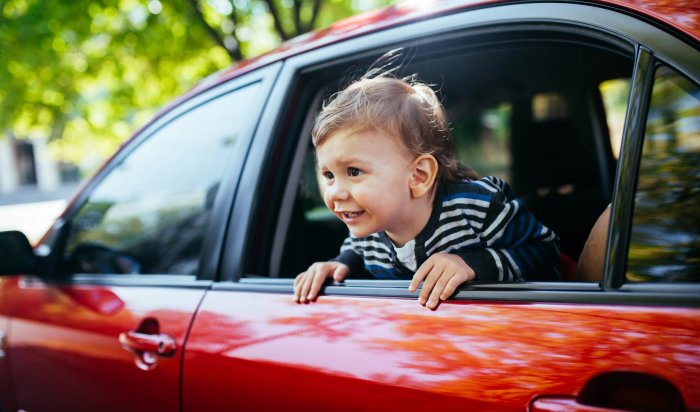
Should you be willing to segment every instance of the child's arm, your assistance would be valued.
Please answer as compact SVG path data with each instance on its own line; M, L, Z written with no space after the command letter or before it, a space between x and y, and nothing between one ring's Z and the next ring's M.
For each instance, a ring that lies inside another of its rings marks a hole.
M559 258L559 252L556 235L552 234L551 238L530 238L515 246L494 245L494 247L480 250L468 251L456 253L466 261L476 272L476 280L509 281L553 281L560 280L555 268Z
M465 248L449 252L460 256L475 271L477 280L515 281L538 280L558 280L555 268L559 258L559 239L553 231L537 221L520 199L516 198L510 187L501 179L490 177L478 181L482 186L497 190L493 191L488 211L482 222L479 237L485 244L486 248Z
M409 287L409 291L415 291L421 282L425 280L418 302L432 309L442 300L449 298L461 284L473 280L517 281L528 280L557 280L555 268L559 256L558 239L555 233L537 221L520 200L516 199L511 190L504 181L494 178L486 178L479 180L480 184L486 184L495 191L484 219L478 222L482 230L478 236L487 247L465 247L431 255L416 272Z
M556 236L552 236L551 240L519 238L524 241L515 247L499 249L494 248L468 249L460 252L448 253L437 253L429 257L416 271L409 286L409 291L414 292L420 283L424 281L418 301L429 309L434 309L440 301L448 299L461 284L473 280L488 280L507 281L528 280L538 275L542 276L553 273L558 253L555 241Z

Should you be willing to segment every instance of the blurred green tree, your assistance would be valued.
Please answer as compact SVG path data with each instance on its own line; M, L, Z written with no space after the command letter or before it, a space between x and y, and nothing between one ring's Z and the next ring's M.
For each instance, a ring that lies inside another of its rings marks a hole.
M193 86L198 80L239 60L271 49L283 41L352 14L391 3L392 0L76 0L68 1L0 0L0 44L4 45L0 57L0 137L11 135L17 138L48 137L55 158L83 164L91 157L98 163L127 138L134 129L145 122L157 108Z

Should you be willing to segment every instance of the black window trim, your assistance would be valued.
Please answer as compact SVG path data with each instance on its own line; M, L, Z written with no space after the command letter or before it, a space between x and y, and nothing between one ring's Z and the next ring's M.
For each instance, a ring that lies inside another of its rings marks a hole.
M147 287L170 288L203 289L209 289L214 281L198 279L193 275L174 275L140 274L129 275L117 274L104 274L100 275L88 274L77 274L68 278L55 280L52 284L108 286L123 287Z
M693 295L695 300L700 301L700 284L685 282L654 282L626 283L627 266L637 185L647 123L647 116L650 106L657 68L662 64L670 65L657 58L655 53L638 44L636 51L633 77L631 82L622 138L621 149L615 183L614 196L611 208L610 225L604 262L603 279L601 283L604 290L643 293L672 293Z
M595 283L573 282L562 283L550 282L526 282L516 283L474 282L459 288L457 292L450 298L449 302L483 301L532 303L537 302L649 306L700 307L699 289L680 290L672 285L665 288L650 289L637 287L627 290L601 290ZM340 297L416 299L420 291L408 292L408 280L349 280L340 283L336 282L327 282L322 291L322 296ZM212 283L212 290L221 291L255 293L272 293L288 295L291 303L293 292L293 279L263 278L250 277L234 281Z
M650 51L641 46L637 48L626 113L620 152L612 201L610 222L603 273L602 286L607 290L619 288L624 282L634 206L634 201L639 165L646 126L646 118L651 98L651 90L653 86L655 59Z

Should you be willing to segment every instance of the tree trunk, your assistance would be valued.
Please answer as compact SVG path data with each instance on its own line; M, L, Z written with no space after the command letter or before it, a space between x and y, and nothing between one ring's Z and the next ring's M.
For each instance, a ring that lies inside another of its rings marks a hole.
M269 10L273 18L275 29L280 37L283 41L287 40L292 37L286 33L282 24L281 17L277 8L275 4L274 5L274 0L265 0Z
M235 35L235 30L233 34L232 34L238 46L232 50L227 47L226 46L223 35L213 27L208 24L200 8L199 1L197 0L188 0L195 18L195 20L199 22L209 35L217 44L225 49L233 61L239 61L243 59L243 57L240 51L239 42ZM234 28L236 24L235 13L231 16L234 20Z

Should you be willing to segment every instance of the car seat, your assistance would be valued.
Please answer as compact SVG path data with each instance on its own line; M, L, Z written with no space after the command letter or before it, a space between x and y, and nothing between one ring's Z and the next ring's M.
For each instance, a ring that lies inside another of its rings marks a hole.
M601 189L597 167L598 163L592 141L581 135L572 119L556 119L531 123L522 129L522 133L514 135L513 144L513 185L515 190L538 220L556 232L561 240L560 252L573 260L577 260L592 226L607 203ZM567 274L562 274L566 280Z

